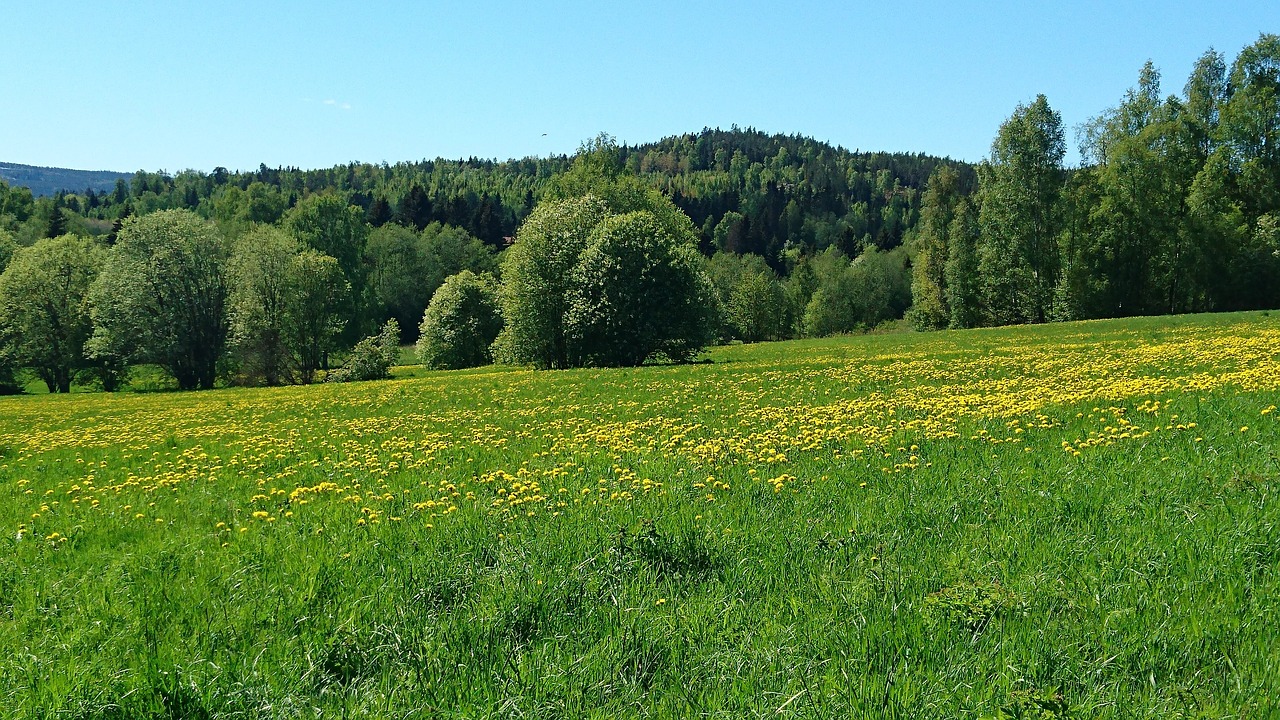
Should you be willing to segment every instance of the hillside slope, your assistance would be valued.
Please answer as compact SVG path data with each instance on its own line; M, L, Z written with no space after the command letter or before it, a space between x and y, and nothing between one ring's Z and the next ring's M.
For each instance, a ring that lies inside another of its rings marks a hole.
M96 171L34 166L12 163L0 162L0 178L11 185L26 187L37 197L53 195L60 191L80 192L91 189L98 193L112 190L115 186L117 179L129 179L132 174L112 171Z
M900 245L918 220L924 185L938 164L951 164L959 173L961 191L968 195L977 183L972 164L921 154L853 151L799 135L769 134L748 127L725 130L709 128L644 144L616 147L616 163L670 196L701 230L705 250L722 249L760 254L781 267L780 256L789 243L818 250L835 244L851 256L871 244L887 249ZM118 218L127 202L133 215L182 206L213 218L239 214L269 223L307 194L334 191L361 208L375 227L394 218L420 228L434 221L460 227L496 247L504 244L539 199L551 177L567 169L573 160L562 155L497 161L479 158L426 160L388 164L354 163L319 169L282 167L233 172L219 166L209 172L188 170L172 175L163 172L97 173L95 191L116 189L115 178L124 177L128 186L76 204L87 218L110 221ZM5 164L0 176L14 184L29 185L37 196L55 186L82 191L90 173Z

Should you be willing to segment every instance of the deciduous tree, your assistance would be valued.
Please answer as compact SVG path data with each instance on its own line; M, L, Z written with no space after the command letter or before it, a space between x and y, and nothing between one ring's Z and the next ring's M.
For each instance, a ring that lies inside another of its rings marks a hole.
M497 357L504 362L520 364L528 363L540 368L564 368L570 366L569 345L565 328L565 320L571 283L570 274L577 265L593 231L610 214L607 205L599 197L587 196L582 198L545 202L537 206L518 231L516 241L506 254L502 268L503 287L502 304L505 326L497 342Z
M1029 105L1019 105L1011 117L1003 123L992 146L991 157L979 170L981 242L978 251L988 322L999 325L1026 322L1045 322L1049 317L1058 277L1059 260L1058 237L1061 228L1059 200L1064 178L1062 163L1066 150L1061 118L1041 94Z
M249 378L270 385L277 385L292 380L291 364L292 354L289 318L294 295L291 277L294 259L300 250L300 244L291 235L275 227L263 226L250 231L237 242L229 264L231 341L243 373Z
M915 244L916 254L913 262L912 297L913 305L908 315L914 327L921 330L940 329L948 326L951 320L948 300L946 268L948 257L949 236L957 205L961 199L958 184L958 175L951 166L941 165L931 175L923 197Z
M981 282L977 254L977 246L980 235L977 211L966 197L957 204L953 218L948 230L948 257L945 269L947 303L950 314L949 327L955 329L976 327L982 320L981 299Z
M328 368L328 356L336 347L345 327L343 310L348 304L349 286L335 258L311 249L306 249L293 257L290 269L290 276L293 301L290 306L288 328L290 334L298 382L309 383L313 381L318 370Z
M575 364L602 366L636 366L658 354L674 362L687 362L714 338L716 300L713 287L700 267L693 224L685 219L685 232L677 235L651 211L642 210L606 218L593 230L589 242L573 270L565 322L570 358Z
M226 274L227 247L210 225L188 210L169 210L130 218L122 225L116 245L90 290L90 305L95 328L87 346L91 355L101 361L153 362L168 370L183 389L212 388L226 343L228 328L226 306L228 290Z
M311 195L302 200L285 216L284 226L306 245L336 259L351 289L351 306L347 314L348 332L358 337L365 319L364 304L367 276L364 258L370 228L361 209L335 194Z
M32 368L46 384L50 392L69 392L71 384L86 367L84 346L92 330L92 326L87 297L90 286L103 265L106 252L91 240L65 235L57 238L41 240L31 247L19 250L0 277L0 336L8 347L8 354L17 364Z
M502 328L502 320L498 285L493 276L465 271L449 276L435 292L423 316L417 346L418 357L425 366L436 369L456 369L485 365L492 361L491 347Z

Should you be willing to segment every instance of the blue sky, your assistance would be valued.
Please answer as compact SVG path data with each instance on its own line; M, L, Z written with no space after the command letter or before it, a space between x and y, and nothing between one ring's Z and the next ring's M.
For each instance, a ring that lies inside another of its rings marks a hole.
M1280 32L1280 4L1274 0L1199 2L960 3L952 2L650 2L616 10L606 3L466 2L100 2L51 6L22 0L0 0L5 67L0 73L0 161L84 169L169 170L272 166L325 167L354 160L373 162L468 156L506 158L569 152L601 130L631 144L709 127L752 126L770 132L798 133L861 150L918 151L970 160L984 158L999 124L1019 104L1043 92L1063 117L1075 161L1074 127L1119 100L1149 58L1163 71L1165 93L1180 92L1193 62L1212 45L1229 58L1264 32Z

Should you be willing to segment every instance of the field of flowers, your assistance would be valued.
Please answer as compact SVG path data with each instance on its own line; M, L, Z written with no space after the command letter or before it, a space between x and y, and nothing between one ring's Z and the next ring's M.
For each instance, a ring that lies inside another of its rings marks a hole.
M860 337L716 348L705 365L549 372L491 368L442 374L402 367L389 382L207 392L0 398L0 716L25 718L296 717L1270 717L1280 712L1280 315L1249 314L1096 322L992 330Z

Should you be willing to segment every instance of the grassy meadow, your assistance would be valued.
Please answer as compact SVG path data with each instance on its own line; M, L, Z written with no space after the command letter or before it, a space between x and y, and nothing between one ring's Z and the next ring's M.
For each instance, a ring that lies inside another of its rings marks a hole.
M1280 316L1262 313L1079 323L973 331L838 338L715 348L706 364L550 372L500 368L432 373L407 367L385 382L186 393L48 395L0 399L0 716L20 718L656 717L1259 718L1280 716Z

